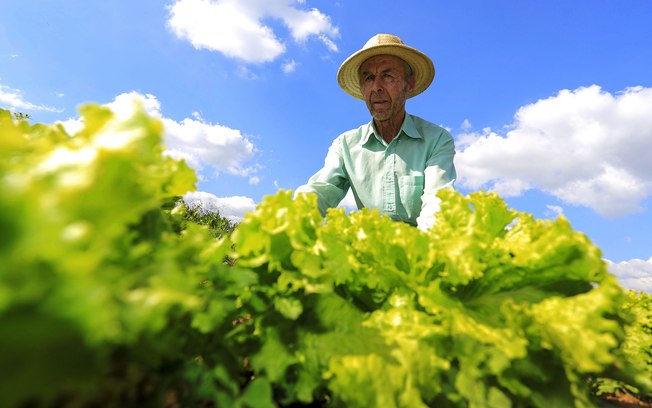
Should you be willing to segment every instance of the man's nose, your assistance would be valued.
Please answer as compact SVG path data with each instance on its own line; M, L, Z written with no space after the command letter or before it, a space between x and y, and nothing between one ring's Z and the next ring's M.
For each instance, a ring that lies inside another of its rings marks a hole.
M380 76L376 76L374 79L373 83L373 87L372 89L377 92L379 92L383 90L383 85L382 80Z

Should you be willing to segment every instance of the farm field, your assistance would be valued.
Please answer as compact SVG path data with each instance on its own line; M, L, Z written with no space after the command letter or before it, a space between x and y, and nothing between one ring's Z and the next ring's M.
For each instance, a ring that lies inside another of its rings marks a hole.
M465 196L451 190L439 193L442 203L435 227L426 233L366 210L346 214L342 209L331 210L324 221L312 196L293 197L288 190L267 197L235 227L215 214L201 214L183 204L182 195L195 188L196 174L185 163L163 155L161 122L141 112L122 122L105 108L90 104L81 109L85 128L69 136L60 125L33 124L0 110L0 335L0 406L213 406L246 407L302 406L395 407L547 407L650 406L646 399L652 392L652 296L623 289L606 269L599 249L561 217L551 222L509 209L496 193L476 192Z

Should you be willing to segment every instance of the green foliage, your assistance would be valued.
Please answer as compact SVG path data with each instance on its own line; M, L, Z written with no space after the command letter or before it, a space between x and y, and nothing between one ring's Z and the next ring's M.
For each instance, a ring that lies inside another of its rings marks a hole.
M200 206L188 206L182 199L176 204L184 207L183 212L183 219L188 222L207 226L212 236L216 238L220 238L233 232L235 228L236 224L227 218L223 216L218 212L204 211Z
M629 315L620 306L627 300L626 293L607 272L598 249L561 217L555 221L534 220L530 215L509 210L496 194L475 193L465 197L453 191L442 191L442 208L434 228L427 234L366 209L348 216L341 210L331 210L323 224L312 196L293 200L287 191L268 198L238 226L233 236L239 266L254 269L266 285L256 291L263 304L276 306L251 312L261 347L251 358L254 371L267 377L284 392L285 402L297 400L307 403L326 394L338 406L591 406L593 402L587 376L619 376L645 384L643 373L620 352ZM281 302L296 306L291 313L277 305Z
M162 155L161 123L140 112L120 122L106 109L91 105L83 108L84 129L70 136L59 126L32 125L0 110L0 406L199 406L258 407L291 405L413 407L593 406L591 378L623 381L643 392L650 392L650 297L629 295L606 270L598 249L563 218L545 222L509 209L496 194L475 193L465 197L453 191L441 191L442 207L435 226L428 234L365 209L347 216L343 210L331 210L324 221L312 196L296 197L285 190L267 198L231 232L232 226L217 214L209 217L177 204L181 195L194 188L195 174L183 163Z
M14 119L19 120L26 120L31 119L31 116L29 114L25 114L21 112L13 112L13 115Z
M651 399L649 393L649 385L652 380L652 295L643 292L629 291L627 300L621 306L621 311L631 316L633 320L625 327L626 333L625 340L618 352L631 364L638 368L638 377L633 379L614 376L610 378L597 378L593 384L596 395L625 393L636 394L644 398ZM647 395L630 384L646 384Z
M14 121L8 111L0 111L0 354L0 406L33 405L77 406L91 404L106 406L136 405L140 400L159 406L170 395L187 400L234 400L239 393L237 378L242 369L235 353L220 349L220 334L231 328L227 310L236 310L234 302L241 276L228 281L230 292L216 292L210 279L228 282L220 277L229 269L223 262L229 242L214 240L205 228L185 221L184 209L175 207L177 197L194 188L195 174L184 164L161 155L162 124L140 112L127 121L117 121L108 110L89 105L82 110L85 127L76 135L67 135L61 126L33 125Z

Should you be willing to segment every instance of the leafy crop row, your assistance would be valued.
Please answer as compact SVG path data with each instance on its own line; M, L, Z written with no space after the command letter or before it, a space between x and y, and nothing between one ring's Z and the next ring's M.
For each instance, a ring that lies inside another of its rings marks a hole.
M0 406L199 406L258 407L291 405L413 407L593 406L597 378L603 393L615 379L646 393L651 390L650 296L628 294L606 270L598 249L564 220L543 221L507 208L496 194L441 192L442 206L434 228L426 233L366 210L346 215L343 210L331 210L324 221L313 198L282 191L267 198L230 233L215 239L232 226L217 219L205 219L179 203L179 196L194 188L195 174L184 164L163 155L160 123L141 112L119 122L110 111L90 104L82 110L85 128L71 137L59 126L30 125L0 110Z

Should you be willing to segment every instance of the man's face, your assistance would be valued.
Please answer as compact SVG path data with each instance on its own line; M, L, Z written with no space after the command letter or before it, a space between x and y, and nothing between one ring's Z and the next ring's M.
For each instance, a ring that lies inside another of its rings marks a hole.
M414 87L414 75L407 80L405 78L405 63L398 57L391 55L377 55L366 60L360 67L360 87L370 113L376 121L383 121L392 119L399 120L403 117L407 95Z

